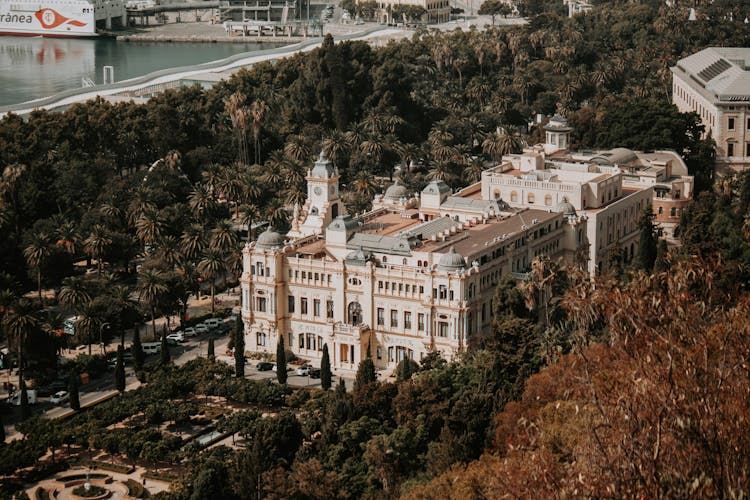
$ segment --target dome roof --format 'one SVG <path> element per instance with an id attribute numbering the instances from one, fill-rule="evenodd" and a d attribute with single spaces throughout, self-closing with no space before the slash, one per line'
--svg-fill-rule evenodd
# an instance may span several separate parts
<path id="1" fill-rule="evenodd" d="M 451 189 L 445 182 L 440 180 L 430 182 L 423 190 L 422 193 L 425 194 L 451 194 Z"/>
<path id="2" fill-rule="evenodd" d="M 278 249 L 282 248 L 284 246 L 285 242 L 284 236 L 269 226 L 265 231 L 258 236 L 255 246 L 256 248 L 265 250 Z"/>
<path id="3" fill-rule="evenodd" d="M 466 263 L 462 255 L 456 252 L 454 247 L 451 246 L 448 253 L 441 256 L 438 265 L 438 270 L 450 272 L 458 271 L 466 268 Z"/>
<path id="4" fill-rule="evenodd" d="M 568 132 L 573 130 L 573 128 L 569 126 L 566 118 L 556 113 L 544 127 L 544 130 L 562 132 Z"/>
<path id="5" fill-rule="evenodd" d="M 359 221 L 353 218 L 349 215 L 340 215 L 329 224 L 326 230 L 339 231 L 348 231 L 355 230 L 359 228 Z"/>
<path id="6" fill-rule="evenodd" d="M 565 198 L 562 202 L 558 203 L 554 209 L 555 212 L 562 213 L 566 216 L 576 216 L 576 210 L 574 206 L 569 202 Z"/>
<path id="7" fill-rule="evenodd" d="M 336 176 L 336 170 L 333 165 L 331 161 L 326 157 L 325 153 L 321 150 L 318 160 L 315 163 L 311 173 L 311 177 L 328 179 Z"/>
<path id="8" fill-rule="evenodd" d="M 399 201 L 403 198 L 408 198 L 408 191 L 406 187 L 400 184 L 400 183 L 397 179 L 394 184 L 387 188 L 384 195 L 384 199 L 390 201 Z"/>

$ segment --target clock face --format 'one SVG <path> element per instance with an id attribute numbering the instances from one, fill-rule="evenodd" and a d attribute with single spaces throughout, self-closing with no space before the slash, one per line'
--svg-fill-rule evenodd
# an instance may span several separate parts
<path id="1" fill-rule="evenodd" d="M 330 189 L 329 191 L 331 195 L 335 195 L 336 193 L 336 187 L 332 185 L 331 187 L 330 185 Z"/>
<path id="2" fill-rule="evenodd" d="M 322 194 L 322 189 L 319 187 L 315 187 L 313 190 L 315 195 L 319 195 L 318 196 Z"/>

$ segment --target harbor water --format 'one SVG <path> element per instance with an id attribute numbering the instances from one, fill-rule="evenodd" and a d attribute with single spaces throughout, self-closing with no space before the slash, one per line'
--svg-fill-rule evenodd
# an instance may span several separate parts
<path id="1" fill-rule="evenodd" d="M 284 44 L 274 43 L 126 42 L 118 41 L 113 38 L 89 39 L 60 39 L 33 37 L 0 37 L 0 106 L 15 104 L 52 95 L 62 91 L 83 87 L 84 81 L 100 84 L 104 83 L 103 71 L 105 66 L 113 66 L 115 82 L 142 76 L 154 71 L 215 61 L 240 53 L 280 47 Z"/>

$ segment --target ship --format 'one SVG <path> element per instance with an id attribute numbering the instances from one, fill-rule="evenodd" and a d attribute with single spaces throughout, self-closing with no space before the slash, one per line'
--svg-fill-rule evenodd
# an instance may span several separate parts
<path id="1" fill-rule="evenodd" d="M 26 36 L 88 38 L 97 37 L 103 32 L 96 24 L 100 24 L 103 29 L 111 29 L 113 19 L 118 19 L 124 25 L 126 14 L 124 0 L 98 0 L 94 3 L 86 0 L 0 0 L 0 35 L 7 36 Z"/>

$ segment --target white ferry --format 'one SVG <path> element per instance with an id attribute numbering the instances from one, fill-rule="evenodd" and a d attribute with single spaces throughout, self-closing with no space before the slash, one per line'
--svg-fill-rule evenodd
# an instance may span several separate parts
<path id="1" fill-rule="evenodd" d="M 98 36 L 97 27 L 97 21 L 103 21 L 103 26 L 110 30 L 112 26 L 112 19 L 117 18 L 124 26 L 126 14 L 124 0 L 97 0 L 93 2 L 85 0 L 0 0 L 0 35 L 11 36 L 75 37 L 81 38 Z"/>

